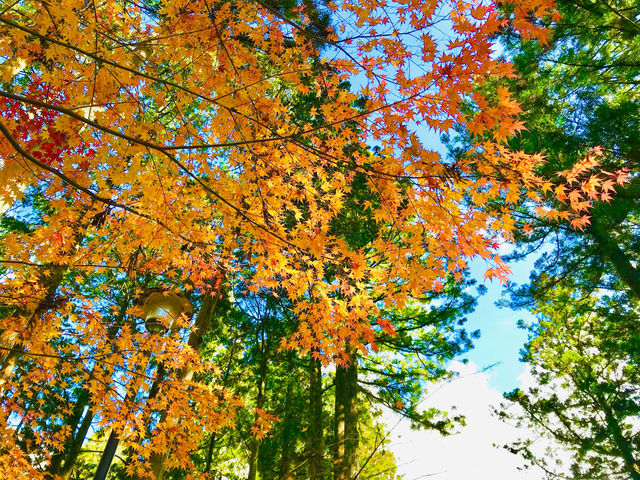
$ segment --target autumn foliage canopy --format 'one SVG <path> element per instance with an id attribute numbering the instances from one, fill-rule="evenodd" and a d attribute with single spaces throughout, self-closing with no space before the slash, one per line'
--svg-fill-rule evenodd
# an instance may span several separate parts
<path id="1" fill-rule="evenodd" d="M 585 226 L 590 202 L 608 194 L 624 174 L 591 173 L 597 165 L 597 151 L 554 182 L 537 177 L 535 169 L 542 157 L 508 150 L 505 140 L 526 127 L 518 120 L 519 106 L 498 80 L 512 75 L 511 67 L 495 56 L 491 37 L 507 26 L 527 38 L 546 40 L 535 19 L 554 15 L 548 0 L 507 0 L 511 14 L 502 17 L 492 3 L 473 0 L 360 0 L 326 3 L 332 27 L 318 28 L 313 2 L 303 2 L 286 12 L 273 1 L 147 1 L 6 1 L 0 13 L 0 207 L 18 217 L 34 217 L 28 227 L 6 233 L 2 249 L 2 402 L 0 414 L 0 473 L 5 478 L 39 478 L 71 432 L 64 428 L 37 428 L 56 419 L 38 412 L 42 396 L 57 398 L 60 419 L 74 408 L 62 391 L 71 384 L 89 393 L 101 427 L 116 428 L 134 453 L 129 471 L 150 476 L 145 459 L 172 451 L 164 468 L 189 468 L 189 454 L 203 434 L 231 424 L 236 400 L 223 389 L 199 383 L 193 373 L 216 372 L 187 340 L 192 319 L 182 316 L 167 335 L 151 335 L 137 319 L 142 291 L 131 291 L 129 304 L 114 303 L 108 284 L 88 286 L 90 277 L 152 279 L 156 288 L 220 297 L 223 283 L 243 284 L 248 292 L 267 290 L 286 297 L 293 305 L 299 328 L 281 347 L 312 352 L 324 361 L 343 362 L 346 345 L 363 352 L 375 349 L 374 332 L 395 329 L 381 309 L 404 307 L 464 271 L 470 258 L 487 259 L 487 276 L 502 278 L 509 272 L 495 253 L 516 226 L 509 210 L 521 202 L 540 202 L 543 195 L 556 195 L 567 208 L 542 214 Z M 474 146 L 458 158 L 445 158 L 430 148 L 427 132 L 442 133 L 461 123 L 473 134 Z M 153 399 L 122 401 L 123 392 L 150 389 L 154 379 L 146 369 L 150 351 L 166 373 Z M 19 421 L 34 424 L 31 444 L 18 449 L 11 434 Z M 365 222 L 371 225 L 364 241 L 351 241 L 343 229 Z M 116 329 L 105 320 L 105 306 L 110 303 L 129 323 Z M 150 440 L 147 430 L 152 412 L 164 412 Z M 477 87 L 487 82 L 498 85 L 491 95 Z M 15 363 L 27 360 L 38 368 L 20 369 Z"/>

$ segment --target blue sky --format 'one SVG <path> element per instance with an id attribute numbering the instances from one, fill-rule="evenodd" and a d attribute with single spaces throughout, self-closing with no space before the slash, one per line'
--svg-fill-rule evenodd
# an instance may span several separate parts
<path id="1" fill-rule="evenodd" d="M 531 316 L 528 312 L 520 310 L 516 311 L 506 308 L 498 308 L 495 304 L 501 297 L 503 290 L 503 285 L 496 280 L 483 281 L 486 265 L 479 260 L 471 263 L 471 274 L 480 284 L 484 284 L 488 289 L 487 293 L 478 299 L 478 305 L 475 311 L 469 315 L 467 326 L 470 331 L 477 329 L 481 330 L 481 337 L 475 341 L 475 348 L 465 356 L 481 369 L 495 365 L 486 371 L 489 378 L 489 386 L 501 392 L 510 391 L 519 386 L 518 377 L 524 372 L 526 365 L 519 361 L 519 352 L 527 338 L 527 332 L 517 327 L 517 321 L 521 319 L 530 320 Z M 518 283 L 526 283 L 535 259 L 530 258 L 523 261 L 510 265 L 512 270 L 511 281 Z"/>
<path id="2" fill-rule="evenodd" d="M 468 317 L 467 327 L 468 331 L 481 330 L 481 337 L 474 342 L 475 347 L 465 356 L 480 369 L 492 366 L 486 372 L 490 387 L 501 392 L 511 391 L 520 385 L 518 377 L 524 372 L 526 365 L 519 361 L 520 351 L 527 339 L 527 332 L 517 327 L 518 319 L 532 320 L 532 316 L 525 311 L 515 311 L 508 308 L 498 308 L 495 303 L 502 298 L 504 287 L 498 280 L 484 280 L 485 271 L 492 266 L 482 260 L 475 260 L 469 263 L 471 274 L 478 284 L 487 287 L 487 292 L 479 298 L 477 307 Z M 521 284 L 526 283 L 536 258 L 530 257 L 509 265 L 512 271 L 509 281 Z M 424 145 L 446 157 L 447 150 L 434 130 L 418 129 L 419 136 Z M 503 245 L 503 251 L 510 251 L 509 245 Z"/>

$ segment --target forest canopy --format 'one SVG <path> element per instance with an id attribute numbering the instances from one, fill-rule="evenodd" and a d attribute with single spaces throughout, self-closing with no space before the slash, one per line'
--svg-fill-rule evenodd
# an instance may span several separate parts
<path id="1" fill-rule="evenodd" d="M 7 478 L 271 478 L 353 479 L 395 474 L 392 458 L 382 454 L 387 437 L 376 420 L 376 406 L 385 405 L 422 427 L 447 433 L 463 419 L 418 405 L 428 383 L 448 377 L 446 362 L 471 348 L 475 334 L 462 327 L 476 300 L 467 271 L 471 258 L 487 261 L 486 277 L 506 280 L 509 269 L 498 254 L 501 243 L 520 238 L 522 214 L 528 210 L 540 221 L 578 231 L 598 232 L 591 216 L 598 201 L 611 199 L 615 188 L 629 182 L 628 163 L 599 167 L 608 154 L 596 142 L 570 152 L 561 165 L 545 161 L 539 150 L 521 147 L 522 108 L 511 92 L 519 88 L 514 66 L 494 53 L 500 34 L 546 49 L 561 18 L 548 0 L 511 0 L 498 4 L 459 0 L 344 1 L 66 0 L 57 3 L 17 0 L 0 6 L 0 303 L 0 474 Z M 466 132 L 449 155 L 438 154 L 425 132 L 447 134 L 455 125 Z"/>

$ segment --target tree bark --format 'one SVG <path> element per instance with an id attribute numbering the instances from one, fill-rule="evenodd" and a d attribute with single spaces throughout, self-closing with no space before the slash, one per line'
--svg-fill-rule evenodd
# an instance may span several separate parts
<path id="1" fill-rule="evenodd" d="M 292 403 L 293 395 L 293 385 L 290 381 L 287 386 L 287 391 L 285 400 L 284 417 L 282 420 L 280 461 L 279 462 L 279 479 L 284 480 L 288 479 L 290 475 L 292 461 L 295 449 L 296 438 L 296 434 L 298 430 L 298 426 L 295 421 L 294 410 Z"/>
<path id="2" fill-rule="evenodd" d="M 82 389 L 78 396 L 74 410 L 69 422 L 71 434 L 63 449 L 52 457 L 48 471 L 52 477 L 59 475 L 66 479 L 70 476 L 87 434 L 94 416 L 94 412 L 89 405 L 90 401 L 90 396 L 88 390 Z M 113 341 L 117 335 L 125 318 L 127 310 L 131 304 L 131 298 L 127 295 L 125 295 L 119 309 L 118 315 L 107 330 L 107 337 L 109 341 Z M 85 415 L 82 415 L 88 405 L 89 407 Z"/>
<path id="3" fill-rule="evenodd" d="M 34 307 L 26 311 L 18 309 L 17 315 L 25 318 L 24 329 L 28 332 L 36 320 L 55 306 L 55 295 L 69 266 L 65 264 L 51 264 L 41 268 L 41 273 L 38 278 L 43 287 L 44 294 Z M 19 335 L 15 332 L 0 329 L 0 349 L 4 355 L 0 364 L 0 387 L 7 383 L 12 374 L 18 358 L 24 351 L 24 347 L 18 343 Z M 91 218 L 87 218 L 87 213 L 91 207 L 83 206 L 78 217 L 83 223 L 76 222 L 74 226 L 73 244 L 64 252 L 64 256 L 72 256 L 84 237 L 85 233 L 91 222 Z M 45 275 L 46 270 L 49 274 Z"/>
<path id="4" fill-rule="evenodd" d="M 264 330 L 262 330 L 261 349 L 261 362 L 257 385 L 258 389 L 256 400 L 256 409 L 263 409 L 265 398 L 265 388 L 267 373 L 267 357 L 265 347 Z M 257 476 L 259 455 L 261 440 L 255 436 L 251 436 L 250 442 L 249 463 L 249 470 L 247 480 L 256 480 Z M 256 412 L 256 421 L 258 418 Z"/>
<path id="5" fill-rule="evenodd" d="M 249 468 L 247 480 L 256 480 L 257 476 L 260 447 L 261 440 L 254 436 L 251 436 L 250 442 L 249 461 L 248 460 Z M 258 395 L 256 399 L 256 408 L 262 408 L 264 404 L 264 387 L 263 378 L 261 377 L 259 381 L 259 388 Z"/>
<path id="6" fill-rule="evenodd" d="M 636 297 L 640 300 L 640 271 L 632 265 L 630 259 L 620 247 L 617 241 L 594 220 L 588 231 L 600 247 L 605 255 L 611 262 L 618 275 L 629 288 Z"/>
<path id="7" fill-rule="evenodd" d="M 216 441 L 216 432 L 212 433 L 208 443 L 208 446 L 206 460 L 206 464 L 204 473 L 210 475 L 213 458 L 213 452 Z"/>
<path id="8" fill-rule="evenodd" d="M 55 295 L 66 271 L 68 266 L 56 265 L 48 267 L 52 274 L 47 278 L 41 276 L 42 282 L 45 288 L 45 293 L 34 309 L 28 312 L 20 312 L 19 315 L 25 316 L 25 327 L 28 329 L 40 315 L 49 310 L 54 303 Z M 11 332 L 4 330 L 0 335 L 0 347 L 5 353 L 4 357 L 0 366 L 0 386 L 4 385 L 9 379 L 13 371 L 19 356 L 24 352 L 24 348 L 18 342 L 18 336 L 16 332 Z"/>
<path id="9" fill-rule="evenodd" d="M 588 372 L 584 377 L 588 382 L 588 386 L 585 392 L 591 399 L 595 408 L 604 413 L 609 437 L 613 442 L 618 451 L 628 473 L 632 480 L 640 480 L 640 472 L 636 469 L 638 465 L 634 455 L 635 450 L 631 441 L 625 437 L 618 419 L 606 394 L 602 391 L 593 369 L 589 365 Z M 584 379 L 579 377 L 573 381 L 577 385 Z"/>
<path id="10" fill-rule="evenodd" d="M 357 394 L 358 387 L 357 380 L 357 356 L 353 348 L 346 348 L 349 358 L 347 367 L 337 366 L 335 378 L 335 429 L 334 480 L 351 480 L 356 470 L 358 457 L 359 436 L 358 427 Z"/>
<path id="11" fill-rule="evenodd" d="M 60 469 L 60 475 L 65 479 L 70 478 L 74 466 L 88 432 L 94 417 L 94 414 L 91 407 L 86 413 L 79 428 L 70 445 L 64 463 Z"/>
<path id="12" fill-rule="evenodd" d="M 69 419 L 68 424 L 70 428 L 71 434 L 63 449 L 52 456 L 48 470 L 48 472 L 54 479 L 56 475 L 64 476 L 62 464 L 69 465 L 68 459 L 71 451 L 74 450 L 74 444 L 79 440 L 81 445 L 84 440 L 84 436 L 80 439 L 80 433 L 87 417 L 93 417 L 90 408 L 83 417 L 84 413 L 89 401 L 89 395 L 87 390 L 82 389 L 78 395 L 72 416 Z M 80 430 L 77 429 L 80 424 Z M 82 424 L 80 423 L 82 419 Z"/>
<path id="13" fill-rule="evenodd" d="M 600 389 L 594 373 L 590 371 L 588 377 L 589 381 L 596 386 L 592 389 L 590 395 L 596 405 L 605 415 L 605 419 L 608 431 L 625 465 L 625 468 L 632 480 L 640 480 L 640 472 L 636 471 L 637 463 L 634 454 L 635 449 L 632 443 L 625 436 L 620 425 L 620 422 L 606 396 Z"/>
<path id="14" fill-rule="evenodd" d="M 309 421 L 309 438 L 307 447 L 310 465 L 309 468 L 309 480 L 321 480 L 323 473 L 323 457 L 324 449 L 323 426 L 322 375 L 322 369 L 321 362 L 311 356 L 309 370 L 310 381 L 309 400 L 309 412 L 310 416 Z"/>
<path id="15" fill-rule="evenodd" d="M 637 462 L 634 456 L 634 448 L 630 441 L 624 436 L 618 420 L 610 407 L 602 402 L 601 404 L 604 410 L 607 426 L 612 435 L 615 444 L 618 449 L 625 464 L 626 469 L 632 480 L 640 480 L 640 472 L 636 471 Z"/>

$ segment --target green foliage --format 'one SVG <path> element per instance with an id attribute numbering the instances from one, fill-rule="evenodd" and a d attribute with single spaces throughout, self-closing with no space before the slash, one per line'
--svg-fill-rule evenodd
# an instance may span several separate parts
<path id="1" fill-rule="evenodd" d="M 504 396 L 512 404 L 504 404 L 499 415 L 505 419 L 516 420 L 518 425 L 529 428 L 545 439 L 537 442 L 536 434 L 507 447 L 512 451 L 522 454 L 529 464 L 541 466 L 553 478 L 557 473 L 573 479 L 615 479 L 638 478 L 636 452 L 640 446 L 640 427 L 635 420 L 640 412 L 640 397 L 636 386 L 640 384 L 639 348 L 640 335 L 636 331 L 636 302 L 631 305 L 621 304 L 618 296 L 604 296 L 600 298 L 586 295 L 566 280 L 548 291 L 544 300 L 538 299 L 533 310 L 539 320 L 528 326 L 530 338 L 523 351 L 523 360 L 528 362 L 535 384 L 524 389 L 517 389 Z M 568 465 L 558 464 L 563 451 L 571 453 Z M 547 451 L 540 451 L 540 443 L 550 445 Z"/>
<path id="2" fill-rule="evenodd" d="M 525 203 L 520 207 L 520 221 L 534 226 L 533 232 L 516 234 L 517 248 L 512 259 L 534 252 L 538 257 L 528 285 L 510 285 L 510 307 L 530 309 L 538 320 L 527 327 L 531 334 L 521 359 L 529 363 L 536 385 L 509 393 L 501 415 L 506 418 L 517 418 L 521 425 L 535 429 L 545 439 L 537 442 L 533 435 L 508 448 L 523 455 L 528 462 L 543 467 L 551 478 L 562 471 L 569 478 L 640 478 L 636 457 L 640 439 L 636 418 L 640 409 L 638 365 L 640 338 L 637 332 L 636 308 L 640 296 L 638 262 L 639 179 L 633 172 L 630 184 L 618 190 L 611 201 L 598 203 L 591 211 L 590 225 L 583 231 L 541 219 Z M 552 34 L 548 45 L 526 42 L 509 30 L 502 34 L 507 56 L 513 59 L 518 75 L 509 86 L 523 106 L 527 130 L 511 140 L 510 147 L 531 153 L 540 152 L 548 159 L 539 172 L 554 182 L 557 172 L 567 168 L 594 146 L 601 145 L 605 153 L 601 167 L 608 172 L 624 167 L 637 172 L 640 135 L 640 95 L 638 70 L 640 54 L 640 5 L 632 0 L 557 0 L 559 15 L 549 26 Z M 554 464 L 562 450 L 570 452 L 570 464 L 560 467 Z M 547 440 L 556 446 L 542 452 L 538 445 Z M 563 208 L 557 201 L 553 207 Z"/>
<path id="3" fill-rule="evenodd" d="M 360 369 L 370 375 L 363 383 L 363 392 L 410 420 L 415 428 L 434 429 L 445 435 L 457 424 L 464 421 L 460 416 L 448 417 L 446 413 L 438 410 L 417 408 L 432 383 L 448 378 L 452 374 L 445 369 L 447 362 L 462 355 L 472 347 L 472 340 L 479 337 L 480 331 L 475 331 L 470 334 L 462 328 L 466 320 L 465 315 L 471 312 L 476 304 L 476 299 L 468 291 L 474 282 L 470 281 L 459 283 L 452 280 L 445 285 L 443 294 L 432 293 L 424 298 L 412 308 L 389 312 L 389 320 L 397 327 L 394 335 L 387 335 L 382 329 L 377 340 L 379 348 L 378 354 L 370 356 Z"/>

